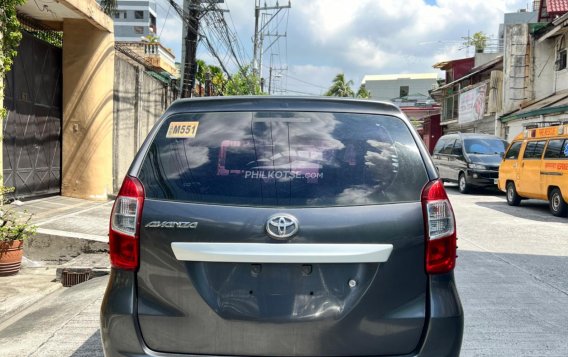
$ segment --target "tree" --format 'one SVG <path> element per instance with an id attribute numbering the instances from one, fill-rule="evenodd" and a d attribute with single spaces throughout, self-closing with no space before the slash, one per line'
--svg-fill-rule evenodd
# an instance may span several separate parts
<path id="1" fill-rule="evenodd" d="M 210 67 L 209 65 L 209 70 L 211 74 L 211 81 L 214 88 L 214 92 L 217 94 L 224 94 L 225 88 L 227 81 L 227 80 L 224 75 L 222 70 L 220 67 L 211 65 Z"/>
<path id="2" fill-rule="evenodd" d="M 6 109 L 3 107 L 4 93 L 4 79 L 5 75 L 10 69 L 14 58 L 17 54 L 17 50 L 22 36 L 20 29 L 20 24 L 17 16 L 16 5 L 22 5 L 26 0 L 5 0 L 0 7 L 0 119 L 4 119 L 7 113 Z"/>
<path id="3" fill-rule="evenodd" d="M 117 5 L 117 0 L 101 0 L 100 3 L 100 5 L 104 12 L 109 16 L 115 12 Z"/>
<path id="4" fill-rule="evenodd" d="M 353 80 L 346 81 L 344 73 L 337 74 L 332 83 L 332 85 L 324 95 L 326 96 L 347 97 L 354 97 L 354 93 L 351 87 L 353 84 Z"/>
<path id="5" fill-rule="evenodd" d="M 196 62 L 197 68 L 195 77 L 198 82 L 202 85 L 205 83 L 205 76 L 208 70 L 208 65 L 203 60 L 197 59 Z"/>
<path id="6" fill-rule="evenodd" d="M 261 95 L 263 94 L 261 90 L 260 83 L 258 76 L 254 74 L 250 67 L 251 66 L 245 66 L 234 75 L 233 74 L 232 79 L 227 82 L 224 94 L 227 95 Z"/>
<path id="7" fill-rule="evenodd" d="M 474 46 L 476 52 L 483 52 L 486 46 L 489 39 L 487 35 L 480 31 L 475 33 L 470 37 L 461 37 L 466 41 L 462 44 L 465 46 Z"/>
<path id="8" fill-rule="evenodd" d="M 359 88 L 356 95 L 357 98 L 368 99 L 370 98 L 371 94 L 366 88 L 364 84 L 362 84 Z"/>

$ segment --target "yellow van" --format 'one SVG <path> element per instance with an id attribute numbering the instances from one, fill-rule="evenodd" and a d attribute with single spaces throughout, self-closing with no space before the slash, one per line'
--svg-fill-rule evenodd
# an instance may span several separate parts
<path id="1" fill-rule="evenodd" d="M 548 200 L 551 213 L 556 216 L 566 216 L 568 211 L 568 125 L 558 125 L 531 129 L 527 129 L 516 137 L 509 146 L 499 169 L 498 188 L 505 192 L 508 204 L 512 206 L 518 206 L 523 198 Z"/>

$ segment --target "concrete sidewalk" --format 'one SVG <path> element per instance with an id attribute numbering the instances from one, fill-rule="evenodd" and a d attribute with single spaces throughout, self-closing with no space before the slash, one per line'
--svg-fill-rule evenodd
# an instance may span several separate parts
<path id="1" fill-rule="evenodd" d="M 82 253 L 91 253 L 108 252 L 108 229 L 110 213 L 114 201 L 102 202 L 96 202 L 60 196 L 55 196 L 41 199 L 23 202 L 18 205 L 11 204 L 21 211 L 26 210 L 33 215 L 32 221 L 38 228 L 36 236 L 26 241 L 25 246 L 25 256 L 34 261 L 50 261 L 56 263 L 65 262 Z"/>
<path id="2" fill-rule="evenodd" d="M 9 205 L 19 211 L 27 211 L 33 214 L 32 223 L 38 226 L 37 234 L 24 243 L 24 257 L 21 270 L 17 275 L 0 278 L 1 287 L 0 291 L 0 326 L 8 324 L 26 314 L 28 310 L 60 290 L 66 290 L 59 281 L 62 271 L 91 271 L 91 277 L 104 275 L 110 267 L 108 256 L 108 224 L 113 202 L 97 202 L 57 196 L 13 204 Z"/>

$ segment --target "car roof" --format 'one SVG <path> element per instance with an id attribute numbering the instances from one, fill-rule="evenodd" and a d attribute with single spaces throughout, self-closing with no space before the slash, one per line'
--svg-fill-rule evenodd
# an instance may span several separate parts
<path id="1" fill-rule="evenodd" d="M 395 115 L 399 116 L 403 114 L 397 106 L 389 102 L 348 98 L 332 97 L 268 96 L 228 96 L 226 97 L 207 97 L 191 98 L 176 100 L 169 108 L 164 116 L 179 112 L 206 112 L 215 111 L 219 112 L 228 111 L 314 111 L 337 112 L 367 113 L 378 114 Z"/>

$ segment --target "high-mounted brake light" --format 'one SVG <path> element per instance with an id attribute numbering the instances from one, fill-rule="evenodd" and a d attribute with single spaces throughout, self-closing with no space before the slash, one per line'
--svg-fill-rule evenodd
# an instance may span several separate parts
<path id="1" fill-rule="evenodd" d="M 422 193 L 422 202 L 425 226 L 426 244 L 426 272 L 429 274 L 438 274 L 450 272 L 454 269 L 456 257 L 456 239 L 457 241 L 454 213 L 441 180 L 437 180 L 429 183 L 424 189 Z"/>
<path id="2" fill-rule="evenodd" d="M 115 268 L 127 270 L 136 270 L 139 265 L 139 233 L 141 216 L 144 200 L 144 190 L 142 185 L 138 179 L 130 176 L 126 176 L 114 204 L 111 215 L 109 237 L 110 255 L 111 265 Z"/>

